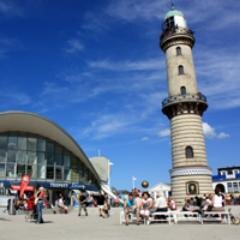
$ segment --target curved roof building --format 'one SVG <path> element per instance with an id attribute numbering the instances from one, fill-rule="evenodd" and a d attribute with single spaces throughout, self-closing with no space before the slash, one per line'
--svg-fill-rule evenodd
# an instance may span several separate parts
<path id="1" fill-rule="evenodd" d="M 4 112 L 0 114 L 0 190 L 7 187 L 12 184 L 18 182 L 23 174 L 27 174 L 31 176 L 31 184 L 38 186 L 42 185 L 48 188 L 76 189 L 83 188 L 91 190 L 96 190 L 100 188 L 100 178 L 86 155 L 76 141 L 63 129 L 53 122 L 45 118 L 35 114 L 26 112 Z"/>

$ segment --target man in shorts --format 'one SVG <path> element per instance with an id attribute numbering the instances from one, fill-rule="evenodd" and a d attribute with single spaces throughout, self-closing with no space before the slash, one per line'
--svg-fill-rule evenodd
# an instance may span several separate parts
<path id="1" fill-rule="evenodd" d="M 133 195 L 134 194 L 130 193 L 129 192 L 128 197 L 129 198 L 125 199 L 124 204 L 124 210 L 125 220 L 125 224 L 128 225 L 129 221 L 129 214 L 131 213 L 135 213 L 136 211 L 135 201 L 133 197 Z"/>
<path id="2" fill-rule="evenodd" d="M 88 216 L 87 205 L 88 204 L 87 201 L 87 197 L 85 192 L 80 191 L 78 196 L 79 204 L 79 211 L 78 216 L 82 216 L 81 215 L 83 209 L 85 213 L 85 216 Z"/>

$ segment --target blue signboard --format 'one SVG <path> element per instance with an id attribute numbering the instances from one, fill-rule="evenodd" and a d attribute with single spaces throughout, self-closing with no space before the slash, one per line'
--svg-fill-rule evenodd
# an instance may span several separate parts
<path id="1" fill-rule="evenodd" d="M 80 190 L 85 190 L 94 191 L 98 191 L 98 188 L 94 185 L 87 185 L 82 183 L 76 182 L 71 183 L 57 182 L 47 181 L 31 180 L 29 185 L 37 188 L 42 186 L 43 187 L 47 189 L 68 189 L 75 190 L 73 189 Z M 13 185 L 20 185 L 20 180 L 0 180 L 0 187 L 10 188 L 12 184 Z"/>

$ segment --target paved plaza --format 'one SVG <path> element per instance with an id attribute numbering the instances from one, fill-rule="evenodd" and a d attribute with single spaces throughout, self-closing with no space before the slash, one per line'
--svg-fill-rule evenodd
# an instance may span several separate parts
<path id="1" fill-rule="evenodd" d="M 51 240 L 55 239 L 62 240 L 66 239 L 71 240 L 80 239 L 85 240 L 103 240 L 107 239 L 126 240 L 136 239 L 143 240 L 158 239 L 171 240 L 175 239 L 184 240 L 213 240 L 235 240 L 239 239 L 240 233 L 240 225 L 212 224 L 203 224 L 205 225 L 186 223 L 188 224 L 167 225 L 169 224 L 154 224 L 149 226 L 143 225 L 138 226 L 134 225 L 124 226 L 119 225 L 119 209 L 113 209 L 111 212 L 111 217 L 108 219 L 102 219 L 97 216 L 97 209 L 90 209 L 89 213 L 89 217 L 77 217 L 77 210 L 73 210 L 69 215 L 59 214 L 54 215 L 52 214 L 44 215 L 45 224 L 40 225 L 33 223 L 24 222 L 24 215 L 9 216 L 9 215 L 0 213 L 0 240 L 13 240 L 17 239 L 30 240 L 44 239 L 45 240 Z"/>

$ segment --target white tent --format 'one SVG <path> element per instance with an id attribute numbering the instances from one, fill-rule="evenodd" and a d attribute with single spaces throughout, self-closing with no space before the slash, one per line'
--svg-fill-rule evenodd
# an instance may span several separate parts
<path id="1" fill-rule="evenodd" d="M 152 198 L 156 199 L 156 197 L 159 193 L 160 194 L 166 197 L 167 199 L 169 196 L 169 194 L 171 190 L 171 188 L 169 184 L 160 183 L 156 185 L 150 189 L 149 188 L 149 193 L 154 197 Z"/>

